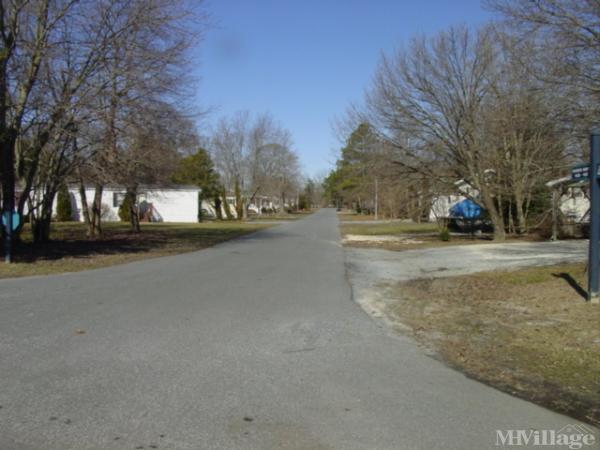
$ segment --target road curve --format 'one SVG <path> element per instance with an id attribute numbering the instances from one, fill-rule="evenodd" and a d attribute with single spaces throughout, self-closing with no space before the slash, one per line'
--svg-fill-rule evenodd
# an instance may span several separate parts
<path id="1" fill-rule="evenodd" d="M 475 382 L 422 354 L 410 339 L 396 335 L 364 313 L 352 299 L 334 210 L 327 209 L 303 219 L 202 251 L 74 274 L 0 281 L 0 450 L 174 449 L 496 449 L 496 430 L 522 428 L 557 429 L 573 421 Z"/>

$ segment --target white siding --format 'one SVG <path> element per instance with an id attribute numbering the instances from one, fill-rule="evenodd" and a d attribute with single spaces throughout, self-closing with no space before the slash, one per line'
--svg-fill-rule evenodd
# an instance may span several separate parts
<path id="1" fill-rule="evenodd" d="M 102 195 L 102 220 L 109 222 L 115 221 L 119 221 L 118 212 L 118 207 L 113 207 L 113 194 L 119 193 L 124 195 L 125 190 L 108 188 L 104 188 Z M 79 189 L 74 187 L 70 187 L 69 191 L 71 198 L 73 213 L 73 219 L 76 220 L 83 221 L 83 219 Z M 85 188 L 86 198 L 89 208 L 94 198 L 94 188 Z M 53 206 L 53 211 L 56 212 L 56 197 Z"/>
<path id="2" fill-rule="evenodd" d="M 429 215 L 429 221 L 434 223 L 437 219 L 449 217 L 450 213 L 450 209 L 455 205 L 461 201 L 466 199 L 466 197 L 459 195 L 447 195 L 443 196 L 439 196 L 435 198 L 432 203 Z"/>
<path id="3" fill-rule="evenodd" d="M 184 189 L 158 189 L 142 191 L 138 194 L 138 202 L 145 201 L 152 204 L 159 221 L 170 222 L 185 222 L 192 223 L 198 221 L 198 194 L 200 190 L 196 188 Z M 108 222 L 119 221 L 118 212 L 119 206 L 126 191 L 125 188 L 117 188 L 112 187 L 103 189 L 102 200 L 102 219 Z M 73 210 L 73 216 L 75 220 L 83 221 L 83 216 L 81 210 L 81 198 L 77 187 L 69 187 Z M 94 188 L 86 188 L 88 207 L 94 199 Z M 56 213 L 56 199 L 53 207 Z"/>
<path id="4" fill-rule="evenodd" d="M 198 222 L 198 189 L 191 190 L 176 189 L 178 190 L 160 190 L 150 191 L 145 194 L 140 195 L 139 201 L 145 200 L 153 205 L 154 212 L 165 222 Z"/>

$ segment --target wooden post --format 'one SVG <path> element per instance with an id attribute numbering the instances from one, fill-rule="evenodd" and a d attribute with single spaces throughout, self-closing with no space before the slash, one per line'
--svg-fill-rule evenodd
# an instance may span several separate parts
<path id="1" fill-rule="evenodd" d="M 558 240 L 558 219 L 559 197 L 558 189 L 555 187 L 552 192 L 552 235 L 551 240 L 554 241 Z"/>

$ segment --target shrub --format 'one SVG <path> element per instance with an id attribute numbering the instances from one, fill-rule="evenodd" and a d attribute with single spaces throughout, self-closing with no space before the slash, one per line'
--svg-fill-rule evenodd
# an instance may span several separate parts
<path id="1" fill-rule="evenodd" d="M 123 201 L 119 207 L 118 212 L 119 219 L 123 222 L 131 222 L 131 208 L 133 205 L 133 201 L 131 193 L 127 193 L 124 197 Z"/>
<path id="2" fill-rule="evenodd" d="M 64 184 L 60 186 L 57 196 L 56 215 L 56 220 L 61 222 L 66 221 L 71 221 L 73 212 L 72 210 L 71 197 L 67 186 Z"/>
<path id="3" fill-rule="evenodd" d="M 440 233 L 440 240 L 445 242 L 450 241 L 450 233 L 448 229 L 449 228 L 444 228 Z"/>
<path id="4" fill-rule="evenodd" d="M 305 194 L 301 194 L 300 196 L 299 194 L 298 209 L 303 210 L 308 210 L 309 208 L 309 203 L 308 198 Z"/>

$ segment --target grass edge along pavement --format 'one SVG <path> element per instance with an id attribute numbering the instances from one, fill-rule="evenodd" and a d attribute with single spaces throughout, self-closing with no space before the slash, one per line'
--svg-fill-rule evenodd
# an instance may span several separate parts
<path id="1" fill-rule="evenodd" d="M 0 264 L 0 278 L 10 278 L 75 272 L 127 263 L 135 261 L 196 251 L 261 230 L 275 226 L 271 223 L 226 221 L 196 223 L 142 223 L 142 233 L 136 234 L 129 232 L 129 224 L 114 222 L 103 224 L 103 237 L 92 240 L 87 239 L 85 235 L 85 224 L 77 222 L 52 223 L 52 240 L 45 244 L 35 246 L 31 245 L 31 235 L 28 228 L 23 230 L 22 243 L 17 246 L 15 262 L 8 264 Z"/>
<path id="2" fill-rule="evenodd" d="M 510 271 L 487 272 L 455 277 L 414 280 L 385 286 L 386 307 L 384 311 L 399 333 L 408 333 L 445 363 L 471 377 L 501 390 L 594 425 L 600 424 L 600 308 L 584 300 L 585 268 L 583 264 L 564 264 L 556 266 L 540 267 Z"/>

